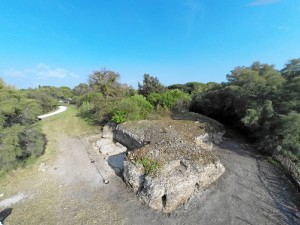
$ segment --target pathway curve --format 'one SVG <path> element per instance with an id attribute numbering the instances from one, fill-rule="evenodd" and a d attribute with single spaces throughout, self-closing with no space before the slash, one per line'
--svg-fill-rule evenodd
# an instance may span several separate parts
<path id="1" fill-rule="evenodd" d="M 59 109 L 57 111 L 42 115 L 38 116 L 39 119 L 43 119 L 54 115 L 58 114 L 67 110 L 67 107 L 65 106 L 59 106 Z"/>

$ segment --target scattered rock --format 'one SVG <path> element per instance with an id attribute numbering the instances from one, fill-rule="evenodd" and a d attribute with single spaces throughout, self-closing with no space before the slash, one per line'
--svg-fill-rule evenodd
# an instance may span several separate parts
<path id="1" fill-rule="evenodd" d="M 39 166 L 38 171 L 40 171 L 45 172 L 48 167 L 46 164 L 47 163 L 41 163 Z"/>
<path id="2" fill-rule="evenodd" d="M 103 127 L 103 131 L 102 138 L 113 139 L 113 134 L 112 130 L 113 131 L 115 127 L 115 124 L 111 123 L 107 124 L 107 125 Z"/>
<path id="3" fill-rule="evenodd" d="M 109 180 L 105 179 L 103 181 L 104 184 L 108 184 L 109 182 Z"/>

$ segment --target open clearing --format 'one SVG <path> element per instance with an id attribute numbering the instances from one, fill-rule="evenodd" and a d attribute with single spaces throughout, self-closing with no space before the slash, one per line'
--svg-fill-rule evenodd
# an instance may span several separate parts
<path id="1" fill-rule="evenodd" d="M 26 168 L 16 170 L 0 181 L 0 202 L 19 194 L 24 197 L 10 204 L 0 205 L 0 212 L 6 207 L 13 207 L 12 213 L 5 221 L 5 225 L 28 224 L 119 224 L 205 224 L 276 224 L 300 224 L 300 220 L 296 215 L 299 210 L 300 196 L 279 169 L 272 165 L 263 157 L 249 149 L 244 145 L 242 140 L 229 139 L 214 149 L 226 169 L 225 174 L 211 187 L 203 192 L 197 193 L 188 203 L 169 215 L 154 211 L 143 205 L 138 201 L 133 193 L 125 185 L 121 178 L 117 176 L 110 177 L 109 184 L 103 184 L 103 179 L 87 154 L 87 147 L 83 142 L 81 137 L 99 133 L 97 129 L 88 125 L 76 116 L 76 110 L 71 106 L 66 112 L 43 120 L 43 128 L 48 140 L 46 152 L 36 163 Z"/>

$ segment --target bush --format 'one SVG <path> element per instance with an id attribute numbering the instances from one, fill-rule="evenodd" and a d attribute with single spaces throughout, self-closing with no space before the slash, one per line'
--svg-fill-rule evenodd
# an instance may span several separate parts
<path id="1" fill-rule="evenodd" d="M 176 108 L 181 107 L 185 107 L 187 108 L 191 100 L 191 96 L 188 94 L 184 93 L 181 91 L 177 89 L 173 89 L 175 90 L 170 90 L 166 92 L 162 93 L 151 93 L 148 97 L 149 102 L 155 106 L 157 106 L 159 105 L 165 108 L 173 109 Z"/>
<path id="2" fill-rule="evenodd" d="M 17 125 L 13 126 L 5 129 L 0 132 L 0 171 L 8 171 L 18 166 L 19 165 L 23 165 L 27 161 L 29 157 L 37 157 L 43 154 L 45 148 L 46 142 L 46 138 L 44 134 L 42 134 L 41 129 L 38 125 L 29 125 L 25 126 Z"/>
<path id="3" fill-rule="evenodd" d="M 46 139 L 45 135 L 41 133 L 41 129 L 37 126 L 27 126 L 29 127 L 25 127 L 23 131 L 18 135 L 19 140 L 19 144 L 21 147 L 21 151 L 19 155 L 17 155 L 17 159 L 19 160 L 23 160 L 31 156 L 36 157 L 37 157 L 43 154 L 44 152 L 45 147 L 46 143 Z"/>
<path id="4" fill-rule="evenodd" d="M 121 123 L 130 120 L 136 120 L 145 119 L 149 113 L 153 111 L 153 107 L 146 99 L 146 98 L 141 95 L 134 95 L 134 96 L 127 98 L 124 99 L 119 102 L 116 107 L 113 111 L 112 121 L 117 123 Z"/>

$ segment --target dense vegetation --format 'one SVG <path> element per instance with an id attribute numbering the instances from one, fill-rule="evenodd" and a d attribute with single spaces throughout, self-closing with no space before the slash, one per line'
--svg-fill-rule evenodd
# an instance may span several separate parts
<path id="1" fill-rule="evenodd" d="M 148 118 L 161 111 L 166 111 L 175 108 L 179 105 L 188 106 L 188 103 L 191 99 L 190 95 L 186 94 L 179 90 L 169 90 L 160 83 L 158 79 L 147 74 L 144 75 L 144 79 L 142 84 L 139 84 L 138 90 L 136 91 L 128 85 L 119 83 L 119 74 L 109 70 L 103 69 L 99 71 L 96 71 L 89 76 L 89 84 L 80 84 L 73 89 L 74 94 L 73 101 L 79 108 L 81 116 L 95 123 L 107 122 L 111 120 L 117 123 L 124 122 L 128 120 L 138 120 Z"/>
<path id="2" fill-rule="evenodd" d="M 138 90 L 119 82 L 120 75 L 114 71 L 103 69 L 96 71 L 89 75 L 88 83 L 82 83 L 72 89 L 65 87 L 58 88 L 46 86 L 35 89 L 17 90 L 0 82 L 0 170 L 5 171 L 25 162 L 28 158 L 42 155 L 46 140 L 36 122 L 36 115 L 50 111 L 57 107 L 59 100 L 70 100 L 78 107 L 79 115 L 92 123 L 99 124 L 110 121 L 120 123 L 130 120 L 155 119 L 165 114 L 178 113 L 189 109 L 209 116 L 233 126 L 246 134 L 257 148 L 270 155 L 279 154 L 289 158 L 300 168 L 300 59 L 292 59 L 280 72 L 272 65 L 255 62 L 248 67 L 242 66 L 234 68 L 227 76 L 227 82 L 220 84 L 212 82 L 206 84 L 197 82 L 191 82 L 184 84 L 174 84 L 167 87 L 161 84 L 157 78 L 145 73 L 143 82 L 138 84 Z"/>
<path id="3" fill-rule="evenodd" d="M 7 85 L 0 79 L 0 158 L 0 175 L 18 166 L 26 164 L 29 160 L 39 156 L 44 152 L 46 141 L 45 135 L 43 134 L 39 125 L 37 122 L 37 116 L 45 112 L 51 111 L 57 107 L 59 99 L 64 98 L 65 93 L 71 93 L 71 89 L 64 87 L 60 88 L 48 87 L 41 87 L 37 89 L 19 90 L 16 89 Z M 61 92 L 62 94 L 58 96 Z"/>
<path id="4" fill-rule="evenodd" d="M 234 126 L 245 133 L 256 145 L 259 149 L 269 154 L 282 154 L 291 158 L 300 168 L 300 164 L 299 160 L 300 156 L 300 59 L 295 59 L 286 64 L 285 68 L 280 71 L 275 70 L 273 65 L 263 64 L 256 62 L 248 67 L 237 67 L 227 75 L 228 82 L 217 85 L 203 92 L 194 95 L 191 108 L 193 111 L 205 114 Z"/>
<path id="5" fill-rule="evenodd" d="M 74 89 L 74 93 L 77 93 L 76 103 L 80 108 L 82 115 L 88 115 L 93 122 L 110 121 L 120 123 L 129 120 L 136 120 L 148 118 L 157 118 L 161 113 L 170 112 L 177 113 L 189 108 L 193 111 L 207 115 L 221 121 L 238 129 L 248 136 L 249 140 L 261 151 L 271 155 L 278 154 L 288 157 L 300 168 L 300 90 L 300 59 L 293 59 L 280 71 L 276 70 L 273 65 L 256 62 L 247 67 L 243 66 L 236 67 L 227 77 L 227 82 L 220 84 L 212 82 L 205 84 L 197 82 L 190 82 L 186 84 L 176 84 L 164 87 L 157 78 L 145 73 L 143 82 L 138 84 L 138 90 L 136 91 L 126 85 L 118 83 L 119 74 L 104 69 L 93 73 L 89 78 L 89 84 L 81 84 Z"/>

